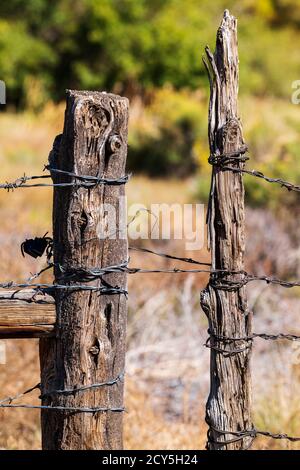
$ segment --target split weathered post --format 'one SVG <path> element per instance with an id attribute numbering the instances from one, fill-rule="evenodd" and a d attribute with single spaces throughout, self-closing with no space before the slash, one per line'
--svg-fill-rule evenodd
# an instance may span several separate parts
<path id="1" fill-rule="evenodd" d="M 123 380 L 103 387 L 87 388 L 91 385 L 111 381 L 123 374 L 125 363 L 126 295 L 118 292 L 111 295 L 104 295 L 96 290 L 69 289 L 55 290 L 56 314 L 56 337 L 40 339 L 41 385 L 42 405 L 82 408 L 123 408 Z M 124 184 L 98 184 L 91 186 L 54 187 L 53 230 L 55 277 L 56 283 L 69 285 L 112 286 L 126 289 L 126 273 L 115 272 L 88 282 L 76 277 L 68 281 L 64 273 L 77 272 L 78 268 L 91 269 L 117 265 L 127 260 L 127 241 L 124 235 L 124 226 L 120 227 L 120 219 L 126 217 L 119 199 L 124 195 Z M 51 168 L 70 172 L 79 175 L 87 175 L 116 180 L 124 176 L 127 151 L 128 99 L 111 94 L 95 92 L 68 91 L 63 135 L 56 138 L 49 160 Z M 42 410 L 42 449 L 60 449 L 64 450 L 83 449 L 122 449 L 122 413 L 113 411 L 87 413 L 79 411 Z M 51 171 L 54 183 L 79 180 L 71 176 Z M 109 222 L 109 218 L 115 210 L 116 225 L 106 238 L 102 239 Z M 86 390 L 70 393 L 57 393 L 58 390 L 75 389 L 86 385 Z"/>
<path id="2" fill-rule="evenodd" d="M 234 450 L 247 448 L 251 443 L 251 436 L 242 437 L 229 432 L 249 431 L 252 427 L 251 412 L 250 360 L 251 341 L 236 338 L 247 338 L 251 333 L 251 314 L 248 309 L 245 288 L 240 282 L 242 274 L 226 274 L 224 271 L 244 271 L 245 230 L 244 223 L 244 190 L 242 174 L 224 169 L 224 163 L 234 168 L 242 168 L 245 149 L 241 123 L 238 116 L 238 63 L 237 20 L 226 10 L 217 35 L 216 49 L 213 55 L 207 47 L 204 60 L 210 79 L 209 134 L 211 160 L 213 164 L 211 190 L 207 219 L 212 260 L 212 271 L 221 270 L 222 272 L 211 275 L 209 284 L 201 294 L 202 307 L 208 318 L 210 334 L 211 360 L 211 387 L 206 409 L 206 419 L 209 426 L 207 449 Z"/>

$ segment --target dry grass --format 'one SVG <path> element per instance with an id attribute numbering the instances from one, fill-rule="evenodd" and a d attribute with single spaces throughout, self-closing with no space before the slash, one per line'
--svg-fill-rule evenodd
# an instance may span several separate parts
<path id="1" fill-rule="evenodd" d="M 199 292 L 208 279 L 202 275 L 145 275 L 141 278 L 132 275 L 129 280 L 129 314 L 126 392 L 125 447 L 129 449 L 177 449 L 204 448 L 206 433 L 204 421 L 204 407 L 209 387 L 209 352 L 203 346 L 206 336 L 207 324 L 199 305 Z M 297 353 L 292 344 L 267 342 L 256 340 L 253 361 L 254 406 L 255 420 L 258 427 L 276 432 L 281 431 L 300 435 L 300 408 L 297 398 L 300 386 L 300 369 L 296 359 Z M 16 191 L 9 195 L 3 191 L 0 195 L 1 224 L 0 229 L 1 252 L 0 267 L 4 280 L 13 279 L 22 280 L 27 278 L 30 272 L 35 272 L 46 262 L 21 257 L 19 245 L 26 237 L 40 235 L 51 229 L 51 189 Z M 39 173 L 45 162 L 54 137 L 61 129 L 63 108 L 49 108 L 39 120 L 27 115 L 0 115 L 0 148 L 1 180 L 7 180 L 26 173 Z M 251 270 L 287 276 L 298 276 L 297 249 L 298 240 L 286 233 L 284 225 L 262 210 L 248 213 L 248 265 Z M 300 334 L 298 313 L 300 300 L 296 293 L 254 284 L 249 287 L 250 304 L 255 314 L 255 330 L 261 332 L 274 332 L 287 331 Z M 23 390 L 39 381 L 38 342 L 34 340 L 7 341 L 7 365 L 0 365 L 0 382 L 1 396 L 7 396 Z M 17 410 L 1 410 L 0 447 L 6 449 L 40 449 L 39 413 L 35 411 Z M 180 181 L 180 192 L 177 181 L 151 180 L 143 177 L 133 178 L 127 189 L 129 201 L 148 205 L 155 202 L 188 202 L 193 190 L 193 181 Z M 132 252 L 131 265 L 147 267 L 174 267 L 170 261 Z M 184 254 L 184 247 L 181 241 L 170 241 L 150 246 L 165 252 Z M 258 439 L 254 445 L 258 448 L 297 448 L 297 444 Z M 204 251 L 188 255 L 208 260 L 208 253 Z M 37 393 L 27 398 L 24 402 L 38 402 Z"/>

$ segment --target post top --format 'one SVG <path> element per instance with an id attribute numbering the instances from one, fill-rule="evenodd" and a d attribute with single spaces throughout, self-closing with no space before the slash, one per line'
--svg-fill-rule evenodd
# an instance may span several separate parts
<path id="1" fill-rule="evenodd" d="M 231 15 L 229 10 L 227 9 L 225 9 L 223 15 L 223 19 L 227 19 L 232 18 L 230 19 L 234 19 L 236 18 L 232 15 Z"/>
<path id="2" fill-rule="evenodd" d="M 113 100 L 121 101 L 125 101 L 127 102 L 129 101 L 127 97 L 125 97 L 104 91 L 86 90 L 75 90 L 67 89 L 66 92 L 67 97 L 82 98 L 90 98 L 93 100 L 99 98 L 97 99 L 109 98 Z"/>

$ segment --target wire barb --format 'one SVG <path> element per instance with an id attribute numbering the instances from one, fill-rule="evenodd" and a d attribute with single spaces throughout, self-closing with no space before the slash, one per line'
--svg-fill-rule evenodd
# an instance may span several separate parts
<path id="1" fill-rule="evenodd" d="M 57 395 L 69 395 L 94 389 L 101 388 L 105 386 L 111 386 L 115 385 L 120 382 L 124 380 L 125 372 L 122 372 L 115 378 L 104 382 L 96 383 L 90 385 L 78 386 L 72 387 L 74 388 L 64 389 L 52 390 L 47 392 L 43 392 L 39 398 L 43 399 L 50 396 Z"/>
<path id="2" fill-rule="evenodd" d="M 130 246 L 128 250 L 142 252 L 165 258 L 170 259 L 181 261 L 188 263 L 202 265 L 207 266 L 211 266 L 211 263 L 203 262 L 191 258 L 185 257 L 178 257 L 168 254 L 158 252 L 148 249 L 145 248 L 135 247 Z"/>
<path id="3" fill-rule="evenodd" d="M 263 339 L 266 340 L 283 340 L 296 341 L 300 341 L 300 337 L 299 335 L 289 334 L 285 334 L 281 333 L 277 334 L 255 333 L 252 334 L 248 336 L 240 337 L 230 337 L 219 335 L 208 330 L 208 332 L 209 336 L 214 338 L 216 341 L 228 343 L 232 342 L 247 341 L 252 341 L 257 338 Z"/>
<path id="4" fill-rule="evenodd" d="M 300 336 L 292 334 L 285 334 L 281 333 L 277 334 L 255 333 L 248 336 L 238 337 L 230 337 L 217 334 L 212 332 L 209 329 L 208 332 L 209 336 L 204 344 L 205 347 L 215 351 L 218 353 L 222 354 L 225 358 L 234 356 L 237 354 L 242 353 L 248 350 L 252 347 L 253 340 L 257 338 L 268 340 L 279 340 L 300 341 Z M 244 342 L 249 343 L 244 346 L 239 347 L 234 349 L 230 349 L 222 348 L 211 343 L 211 339 L 213 339 L 217 342 L 221 342 L 227 344 L 239 342 Z"/>
<path id="5" fill-rule="evenodd" d="M 127 183 L 132 175 L 125 175 L 119 178 L 107 178 L 95 176 L 87 175 L 79 175 L 73 172 L 68 171 L 59 169 L 53 168 L 49 165 L 46 165 L 44 169 L 49 171 L 50 173 L 54 173 L 61 174 L 72 177 L 80 181 L 75 183 L 54 183 L 54 186 L 64 186 L 62 185 L 69 186 L 71 185 L 76 186 L 93 186 L 101 184 L 104 185 L 122 185 Z"/>
<path id="6" fill-rule="evenodd" d="M 53 173 L 58 173 L 63 174 L 67 176 L 73 177 L 75 181 L 68 182 L 50 183 L 27 183 L 30 181 L 51 178 L 51 174 L 28 176 L 24 175 L 18 178 L 14 181 L 0 184 L 0 189 L 4 189 L 8 191 L 8 192 L 20 188 L 53 187 L 59 188 L 66 187 L 92 187 L 98 185 L 113 185 L 117 186 L 125 184 L 129 181 L 131 175 L 125 175 L 119 178 L 107 178 L 94 176 L 84 175 L 78 175 L 75 173 L 57 169 L 51 168 L 48 164 L 44 169 L 48 170 Z"/>

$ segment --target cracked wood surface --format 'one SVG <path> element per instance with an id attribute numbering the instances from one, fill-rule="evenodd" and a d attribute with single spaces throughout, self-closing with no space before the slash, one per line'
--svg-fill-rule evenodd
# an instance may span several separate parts
<path id="1" fill-rule="evenodd" d="M 56 339 L 41 339 L 40 351 L 42 394 L 50 390 L 68 388 L 102 382 L 115 378 L 125 368 L 126 299 L 124 295 L 100 295 L 97 291 L 79 291 L 74 292 L 56 291 L 57 328 Z M 124 176 L 127 150 L 128 99 L 107 93 L 68 91 L 64 130 L 63 135 L 56 138 L 49 159 L 52 167 L 80 174 L 114 178 Z M 53 222 L 54 261 L 67 269 L 76 267 L 93 268 L 118 264 L 127 260 L 127 238 L 100 239 L 100 234 L 108 224 L 108 214 L 104 204 L 109 204 L 116 209 L 116 232 L 119 232 L 119 217 L 127 217 L 120 212 L 119 197 L 124 195 L 124 185 L 116 186 L 97 185 L 91 188 L 78 187 L 54 188 Z M 81 413 L 59 412 L 42 410 L 42 449 L 85 449 L 122 449 L 122 413 Z M 43 399 L 43 405 L 87 407 L 123 407 L 123 382 L 118 384 L 68 395 L 56 395 Z M 114 286 L 126 288 L 126 273 L 115 273 L 104 276 L 105 281 Z M 52 173 L 54 182 L 71 181 L 73 177 Z M 87 284 L 98 286 L 101 281 L 97 280 Z M 58 280 L 60 274 L 57 267 L 54 274 Z"/>
<path id="2" fill-rule="evenodd" d="M 234 436 L 218 432 L 215 430 L 236 431 L 252 429 L 251 412 L 250 349 L 228 356 L 211 348 L 211 387 L 206 409 L 206 418 L 210 428 L 210 438 L 206 447 L 211 450 L 235 450 L 248 448 L 252 438 L 247 437 L 231 443 L 221 444 L 225 441 L 234 440 Z M 241 122 L 238 117 L 238 63 L 237 20 L 226 11 L 217 34 L 216 50 L 213 55 L 207 47 L 205 62 L 210 81 L 209 131 L 210 154 L 222 154 L 236 151 L 244 145 Z M 213 166 L 210 199 L 208 213 L 208 228 L 212 261 L 212 269 L 224 269 L 240 271 L 244 269 L 245 229 L 244 214 L 244 189 L 242 175 L 228 171 L 221 171 L 219 166 Z M 233 292 L 214 289 L 210 283 L 201 294 L 202 307 L 208 318 L 210 332 L 225 337 L 244 337 L 251 335 L 251 313 L 248 309 L 245 286 Z M 210 346 L 231 351 L 245 347 L 245 342 L 223 342 L 211 337 Z M 242 168 L 243 163 L 237 162 L 232 165 Z"/>

